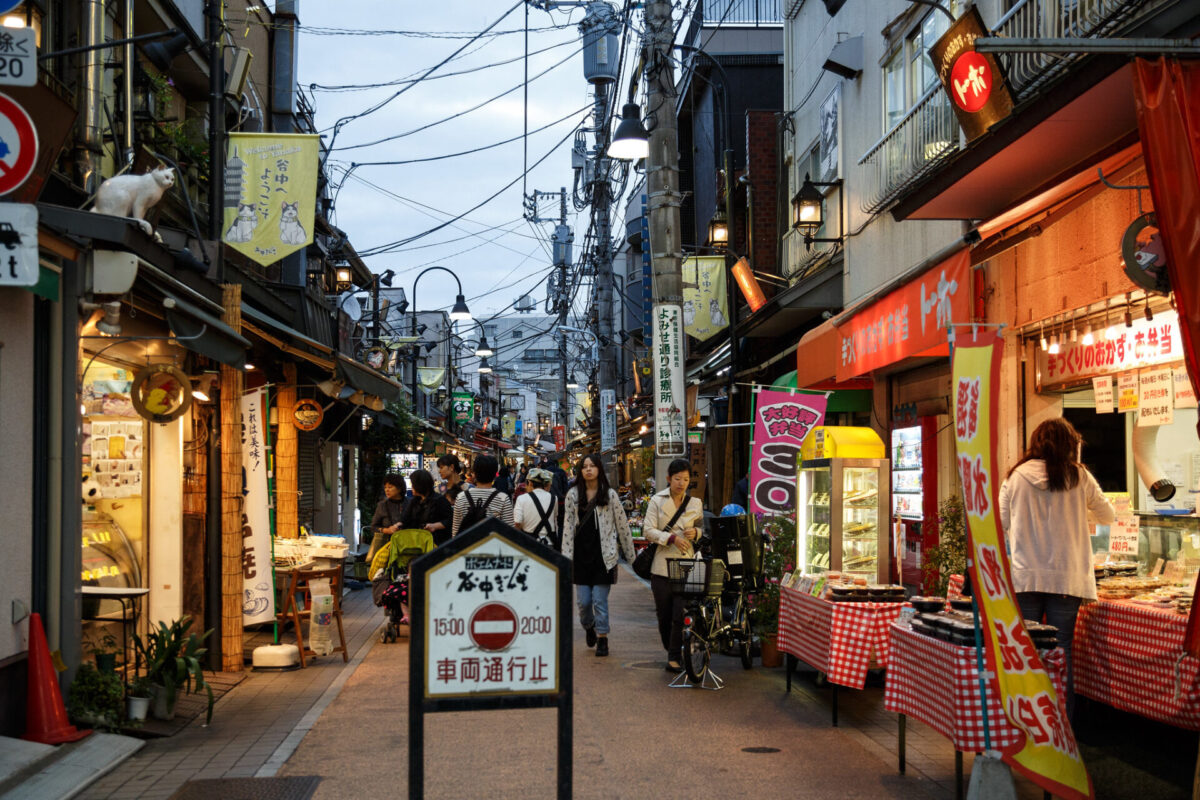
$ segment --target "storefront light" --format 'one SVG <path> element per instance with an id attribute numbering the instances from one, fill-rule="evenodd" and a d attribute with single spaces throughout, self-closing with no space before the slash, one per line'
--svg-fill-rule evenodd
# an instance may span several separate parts
<path id="1" fill-rule="evenodd" d="M 1047 351 L 1051 355 L 1057 355 L 1060 351 L 1060 346 L 1057 334 L 1053 334 L 1052 333 Z"/>
<path id="2" fill-rule="evenodd" d="M 1094 344 L 1094 338 L 1090 323 L 1086 323 L 1082 339 L 1082 344 L 1085 346 L 1090 346 Z"/>

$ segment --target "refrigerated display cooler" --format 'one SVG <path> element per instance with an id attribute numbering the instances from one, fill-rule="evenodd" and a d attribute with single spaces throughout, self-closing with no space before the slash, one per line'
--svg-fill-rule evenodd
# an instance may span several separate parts
<path id="1" fill-rule="evenodd" d="M 828 428 L 816 428 L 805 441 L 797 474 L 797 565 L 803 573 L 819 573 L 831 570 L 865 578 L 874 583 L 889 582 L 891 529 L 890 471 L 882 440 L 869 428 Z"/>
<path id="2" fill-rule="evenodd" d="M 922 429 L 918 426 L 903 428 L 897 428 L 892 430 L 892 511 L 894 516 L 900 519 L 915 520 L 923 520 L 922 485 Z"/>

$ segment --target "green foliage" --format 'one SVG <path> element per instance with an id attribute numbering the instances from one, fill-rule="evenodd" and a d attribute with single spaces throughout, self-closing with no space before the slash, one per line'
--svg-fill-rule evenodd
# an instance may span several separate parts
<path id="1" fill-rule="evenodd" d="M 390 414 L 393 425 L 386 425 L 377 420 L 363 433 L 359 467 L 359 491 L 358 504 L 362 519 L 368 524 L 374 513 L 375 505 L 383 496 L 383 480 L 389 472 L 389 452 L 413 452 L 418 445 L 417 438 L 414 434 L 415 422 L 407 405 L 400 403 L 389 403 L 381 415 Z"/>
<path id="2" fill-rule="evenodd" d="M 922 558 L 923 583 L 928 587 L 932 586 L 932 593 L 937 596 L 946 596 L 950 574 L 965 574 L 966 568 L 967 534 L 962 499 L 956 494 L 939 504 L 938 522 L 939 544 L 925 551 Z"/>
<path id="3" fill-rule="evenodd" d="M 211 629 L 202 635 L 187 632 L 192 623 L 191 617 L 185 616 L 168 624 L 160 621 L 157 629 L 152 629 L 144 639 L 135 633 L 135 646 L 145 665 L 145 677 L 149 682 L 165 687 L 168 707 L 173 707 L 179 690 L 187 693 L 198 692 L 202 689 L 207 690 L 208 700 L 206 723 L 211 721 L 214 700 L 211 687 L 204 682 L 201 659 L 208 650 L 200 645 L 212 633 Z"/>
<path id="4" fill-rule="evenodd" d="M 68 691 L 67 707 L 71 717 L 76 720 L 92 722 L 97 728 L 105 730 L 119 730 L 123 714 L 123 696 L 121 679 L 114 673 L 101 672 L 92 663 L 82 663 Z"/>
<path id="5" fill-rule="evenodd" d="M 780 580 L 784 574 L 795 569 L 796 559 L 796 532 L 794 519 L 786 516 L 764 516 L 759 518 L 758 523 L 764 542 L 762 565 L 762 586 L 750 599 L 750 612 L 754 629 L 760 633 L 771 634 L 777 632 L 780 597 Z"/>
<path id="6" fill-rule="evenodd" d="M 88 638 L 86 645 L 90 653 L 97 656 L 108 654 L 116 654 L 120 652 L 120 648 L 116 639 L 110 631 L 105 631 L 103 634 Z"/>
<path id="7" fill-rule="evenodd" d="M 142 675 L 135 678 L 127 684 L 127 689 L 129 697 L 146 698 L 151 697 L 151 693 L 152 683 L 148 676 Z"/>

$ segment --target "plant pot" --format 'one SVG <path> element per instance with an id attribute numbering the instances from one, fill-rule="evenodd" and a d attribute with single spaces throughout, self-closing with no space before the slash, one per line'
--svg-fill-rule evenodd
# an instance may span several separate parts
<path id="1" fill-rule="evenodd" d="M 152 698 L 150 711 L 153 718 L 166 721 L 173 719 L 175 712 L 175 706 L 174 702 L 169 702 L 169 697 L 165 686 L 154 684 L 152 687 Z"/>
<path id="2" fill-rule="evenodd" d="M 761 660 L 763 668 L 775 668 L 780 667 L 783 663 L 783 658 L 778 648 L 776 634 L 764 634 L 761 639 Z"/>
<path id="3" fill-rule="evenodd" d="M 96 653 L 95 656 L 96 667 L 99 672 L 107 674 L 115 674 L 116 670 L 116 663 L 117 653 Z"/>
<path id="4" fill-rule="evenodd" d="M 149 697 L 141 697 L 130 696 L 126 697 L 127 716 L 130 721 L 145 721 L 152 699 Z"/>

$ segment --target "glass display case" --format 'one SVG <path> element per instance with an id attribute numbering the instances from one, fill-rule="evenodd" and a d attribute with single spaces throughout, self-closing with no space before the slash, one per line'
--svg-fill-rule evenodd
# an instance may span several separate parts
<path id="1" fill-rule="evenodd" d="M 890 509 L 890 472 L 888 459 L 834 458 L 801 462 L 797 475 L 797 557 L 799 570 L 808 573 L 818 573 L 829 570 L 866 578 L 874 583 L 887 583 L 889 575 Z"/>
<path id="2" fill-rule="evenodd" d="M 898 518 L 912 520 L 919 520 L 923 519 L 921 427 L 914 427 L 893 429 L 891 450 L 892 456 L 892 514 Z"/>

